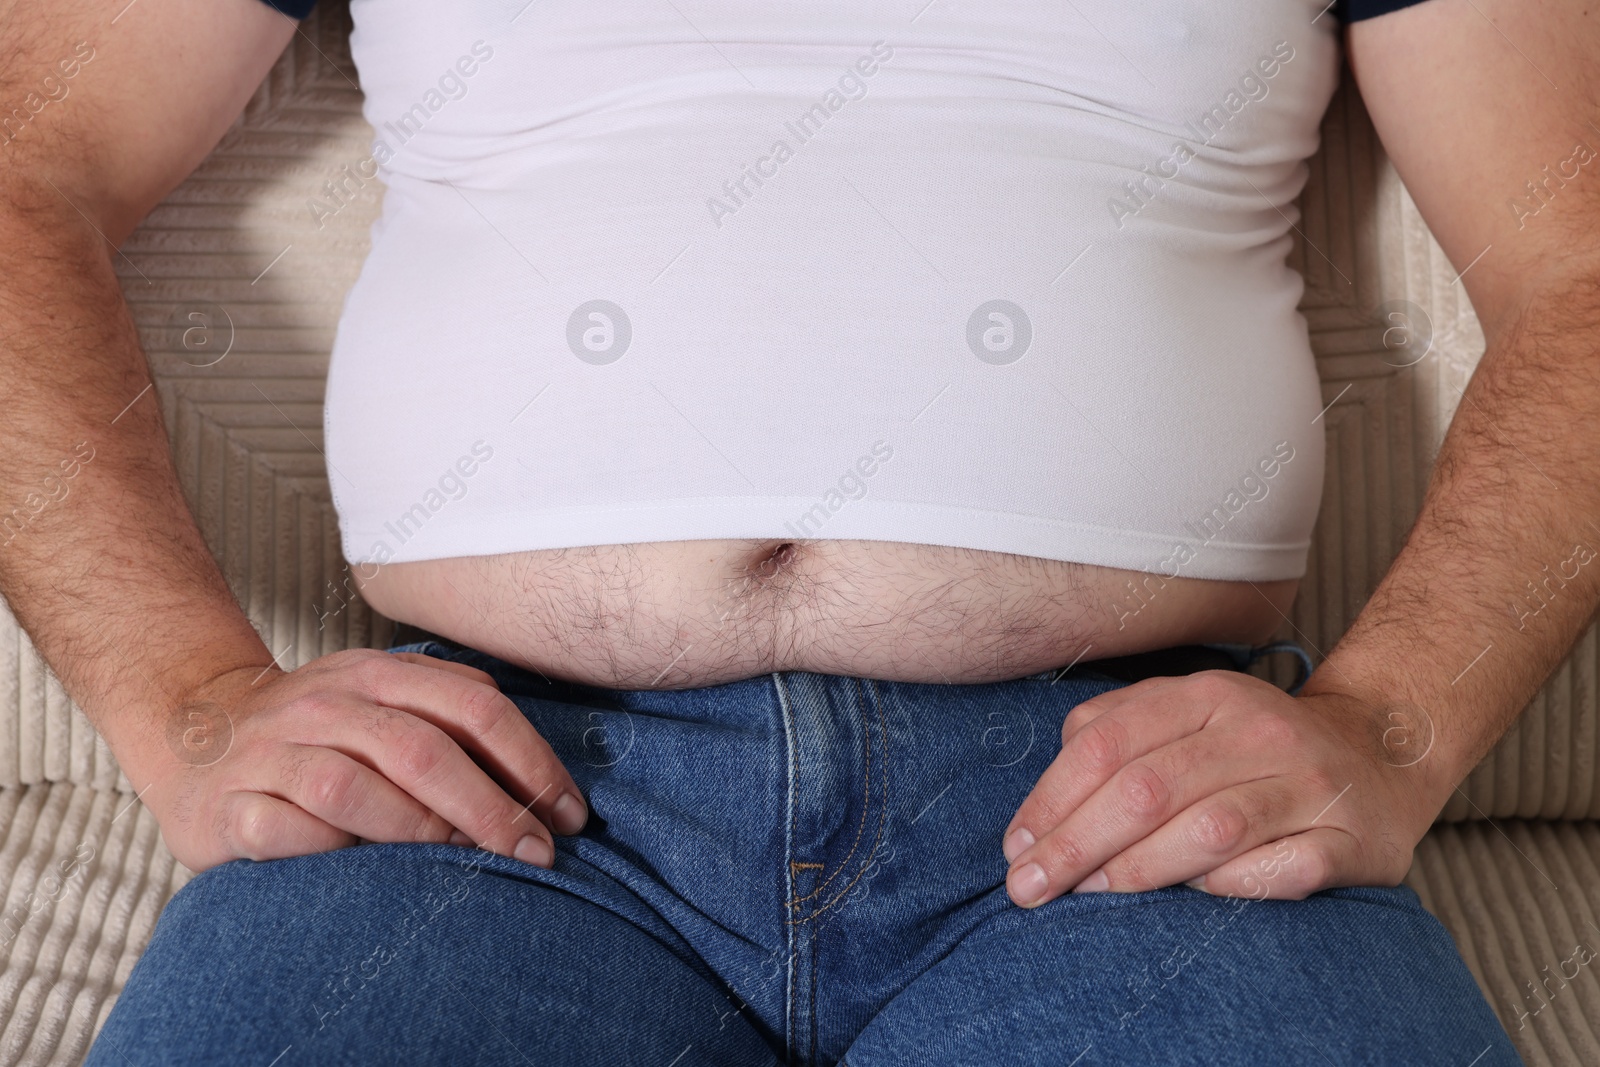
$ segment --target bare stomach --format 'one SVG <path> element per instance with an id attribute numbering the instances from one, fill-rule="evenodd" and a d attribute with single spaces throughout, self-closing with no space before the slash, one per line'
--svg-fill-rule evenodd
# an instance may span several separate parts
<path id="1" fill-rule="evenodd" d="M 1299 579 L 1265 582 L 1201 580 L 960 548 L 879 541 L 700 540 L 546 550 L 363 567 L 362 594 L 373 607 L 387 615 L 551 677 L 614 688 L 681 688 L 715 684 L 779 670 L 801 670 L 902 681 L 977 682 L 1016 678 L 1067 664 L 1196 642 L 1263 642 L 1283 624 Z"/>

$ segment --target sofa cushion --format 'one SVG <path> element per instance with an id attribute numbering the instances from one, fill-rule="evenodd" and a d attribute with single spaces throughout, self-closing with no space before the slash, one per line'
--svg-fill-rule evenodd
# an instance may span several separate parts
<path id="1" fill-rule="evenodd" d="M 1420 845 L 1408 882 L 1450 931 L 1467 963 L 1528 1065 L 1600 1064 L 1600 952 L 1600 822 L 1479 821 L 1437 826 Z"/>

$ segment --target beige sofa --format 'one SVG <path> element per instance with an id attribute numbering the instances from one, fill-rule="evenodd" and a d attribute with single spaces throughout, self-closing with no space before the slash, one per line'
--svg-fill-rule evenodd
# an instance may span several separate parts
<path id="1" fill-rule="evenodd" d="M 252 620 L 284 663 L 301 663 L 344 646 L 384 643 L 393 626 L 348 597 L 320 448 L 323 378 L 339 306 L 360 264 L 381 189 L 347 176 L 368 153 L 369 136 L 346 46 L 348 16 L 336 3 L 308 22 L 222 145 L 128 242 L 117 265 L 155 371 L 180 470 L 207 537 Z M 1330 466 L 1310 572 L 1285 634 L 1323 652 L 1335 644 L 1394 555 L 1416 511 L 1433 454 L 1484 341 L 1454 275 L 1382 153 L 1349 78 L 1325 119 L 1323 149 L 1313 162 L 1295 261 L 1307 278 L 1304 307 L 1324 382 Z M 8 615 L 0 620 L 0 893 L 0 1064 L 78 1063 L 148 938 L 161 906 L 189 876 L 165 851 L 155 822 Z M 1529 1064 L 1600 1064 L 1600 967 L 1578 963 L 1600 948 L 1600 798 L 1597 794 L 1596 644 L 1591 631 L 1421 845 L 1409 881 L 1445 923 Z M 1379 308 L 1407 300 L 1431 321 L 1432 349 L 1419 361 L 1384 348 Z M 344 181 L 340 205 L 323 186 Z"/>

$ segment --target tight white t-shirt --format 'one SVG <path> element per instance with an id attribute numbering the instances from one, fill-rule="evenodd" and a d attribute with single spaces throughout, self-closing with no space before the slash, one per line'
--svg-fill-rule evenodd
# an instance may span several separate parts
<path id="1" fill-rule="evenodd" d="M 711 538 L 866 539 L 949 545 L 1203 578 L 1269 580 L 1303 575 L 1323 479 L 1322 396 L 1298 302 L 1304 282 L 1286 263 L 1307 168 L 1338 73 L 1337 24 L 1316 0 L 1122 0 L 760 4 L 490 0 L 352 0 L 352 46 L 377 140 L 357 169 L 388 186 L 368 258 L 340 319 L 326 397 L 326 448 L 345 552 L 351 562 L 407 561 L 571 546 Z"/>

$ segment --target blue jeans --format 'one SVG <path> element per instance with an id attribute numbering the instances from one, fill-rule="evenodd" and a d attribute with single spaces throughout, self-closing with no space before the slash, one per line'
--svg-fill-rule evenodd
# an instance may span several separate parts
<path id="1" fill-rule="evenodd" d="M 272 862 L 233 861 L 199 874 L 171 900 L 86 1062 L 94 1067 L 155 1064 L 471 1064 L 834 1065 L 1370 1064 L 1493 1067 L 1521 1062 L 1445 931 L 1407 887 L 1336 889 L 1299 902 L 1216 898 L 1183 886 L 1136 894 L 1068 894 L 1029 912 L 1006 896 L 1000 832 L 1058 750 L 1061 724 L 1073 705 L 1126 683 L 1082 667 L 987 685 L 906 684 L 791 671 L 693 690 L 623 691 L 550 681 L 474 651 L 428 642 L 404 647 L 487 669 L 563 759 L 591 806 L 590 824 L 576 837 L 559 837 L 553 870 L 449 844 L 372 844 Z"/>

